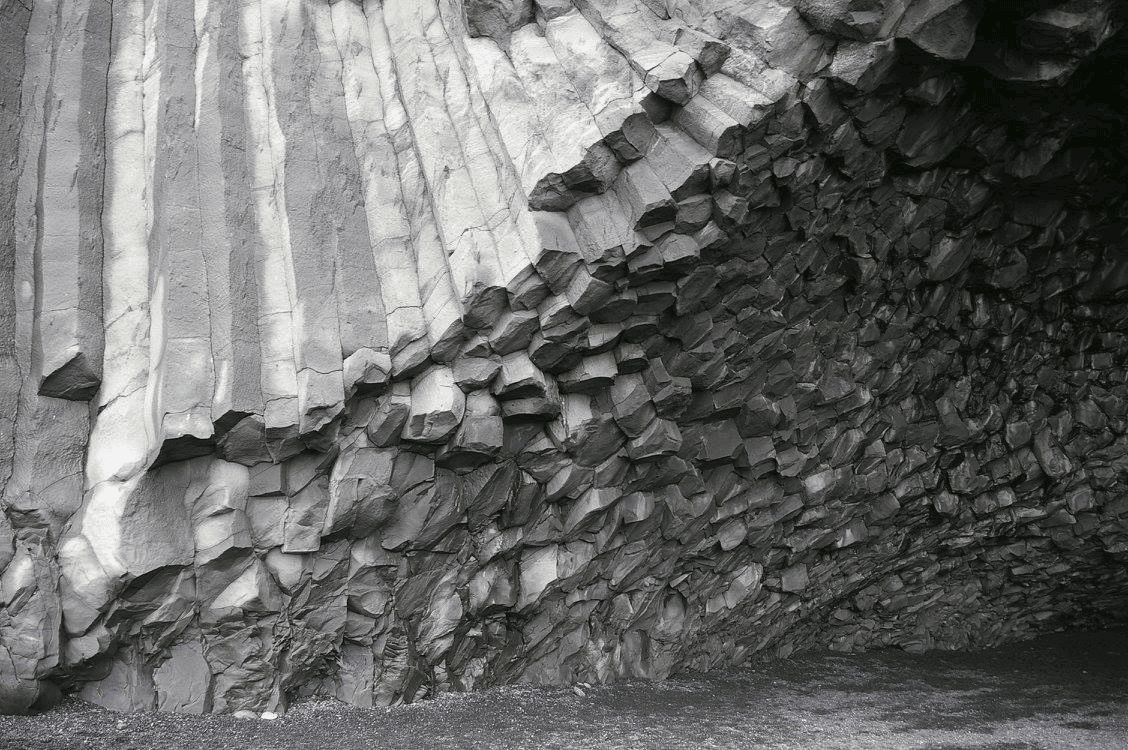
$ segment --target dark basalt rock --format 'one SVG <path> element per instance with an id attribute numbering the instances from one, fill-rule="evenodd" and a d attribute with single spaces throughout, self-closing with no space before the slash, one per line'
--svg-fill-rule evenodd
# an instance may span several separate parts
<path id="1" fill-rule="evenodd" d="M 100 377 L 96 369 L 89 367 L 84 353 L 78 353 L 64 365 L 44 378 L 39 387 L 38 395 L 80 401 L 90 400 L 96 393 L 100 385 Z"/>

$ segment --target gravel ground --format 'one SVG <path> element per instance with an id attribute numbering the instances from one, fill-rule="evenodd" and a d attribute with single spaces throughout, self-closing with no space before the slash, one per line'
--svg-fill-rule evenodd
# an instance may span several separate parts
<path id="1" fill-rule="evenodd" d="M 630 682 L 587 690 L 515 686 L 466 695 L 446 695 L 431 701 L 388 709 L 359 710 L 329 701 L 296 705 L 281 719 L 266 721 L 219 716 L 190 717 L 152 712 L 119 715 L 72 698 L 47 713 L 31 717 L 0 716 L 0 749 L 25 750 L 84 748 L 123 750 L 171 749 L 232 750 L 427 748 L 811 748 L 964 750 L 1128 749 L 1128 628 L 1090 633 L 1058 634 L 992 651 L 910 655 L 895 651 L 853 655 L 818 652 L 709 675 L 690 675 L 660 683 Z"/>

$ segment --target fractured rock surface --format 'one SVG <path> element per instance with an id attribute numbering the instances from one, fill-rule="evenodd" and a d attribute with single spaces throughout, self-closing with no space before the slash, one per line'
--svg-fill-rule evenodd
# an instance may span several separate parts
<path id="1" fill-rule="evenodd" d="M 558 683 L 656 677 L 810 647 L 920 649 L 992 644 L 1046 628 L 1128 618 L 1128 265 L 1125 261 L 1124 18 L 1114 3 L 908 1 L 500 0 L 205 2 L 0 2 L 0 683 L 0 711 L 29 711 L 65 687 L 110 708 L 192 712 L 281 711 L 295 698 L 329 695 L 364 707 L 517 680 Z"/>

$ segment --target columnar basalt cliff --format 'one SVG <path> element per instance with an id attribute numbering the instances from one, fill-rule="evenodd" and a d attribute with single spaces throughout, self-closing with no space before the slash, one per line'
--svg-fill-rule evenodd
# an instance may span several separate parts
<path id="1" fill-rule="evenodd" d="M 292 700 L 321 694 L 366 707 L 518 680 L 564 683 L 666 675 L 810 648 L 983 646 L 1050 628 L 1128 619 L 1128 215 L 1124 11 L 1110 0 L 994 3 L 953 0 L 26 0 L 0 1 L 0 705 L 22 711 L 68 688 L 106 707 L 190 712 L 283 711 Z"/>

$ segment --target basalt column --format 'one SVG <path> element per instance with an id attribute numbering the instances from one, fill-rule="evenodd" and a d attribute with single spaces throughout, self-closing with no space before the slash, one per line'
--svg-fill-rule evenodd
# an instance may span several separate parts
<path id="1" fill-rule="evenodd" d="M 1128 620 L 1128 232 L 1124 10 L 1109 0 L 993 4 L 971 0 L 536 0 L 35 0 L 0 0 L 0 706 L 22 712 L 69 690 L 107 707 L 187 712 L 282 711 L 294 700 L 327 696 L 365 707 L 521 680 L 559 684 L 663 676 L 806 649 L 945 648 L 991 645 L 1051 628 L 1097 626 Z"/>

